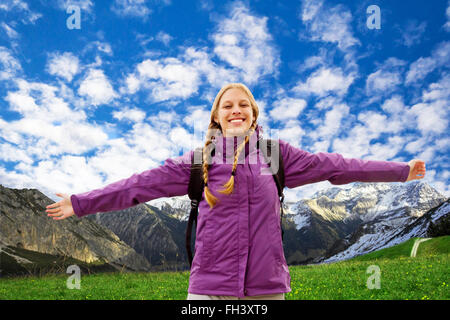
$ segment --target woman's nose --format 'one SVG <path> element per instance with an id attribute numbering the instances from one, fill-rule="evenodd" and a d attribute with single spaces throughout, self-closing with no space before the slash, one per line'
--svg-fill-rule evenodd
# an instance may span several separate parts
<path id="1" fill-rule="evenodd" d="M 238 107 L 240 106 L 233 106 L 232 110 L 232 114 L 240 114 L 241 112 L 240 108 Z"/>

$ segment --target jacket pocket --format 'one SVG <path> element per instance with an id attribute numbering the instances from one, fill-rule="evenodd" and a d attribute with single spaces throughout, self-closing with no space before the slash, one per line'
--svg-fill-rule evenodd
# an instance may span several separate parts
<path id="1" fill-rule="evenodd" d="M 280 217 L 275 211 L 270 214 L 270 218 L 268 224 L 270 245 L 272 253 L 272 256 L 274 260 L 274 264 L 278 267 L 282 264 L 284 258 L 283 246 L 281 234 Z"/>
<path id="2" fill-rule="evenodd" d="M 203 270 L 212 270 L 212 269 L 214 265 L 214 238 L 215 240 L 214 232 L 211 220 L 207 220 L 205 225 L 203 237 L 203 246 L 201 254 L 200 265 Z"/>

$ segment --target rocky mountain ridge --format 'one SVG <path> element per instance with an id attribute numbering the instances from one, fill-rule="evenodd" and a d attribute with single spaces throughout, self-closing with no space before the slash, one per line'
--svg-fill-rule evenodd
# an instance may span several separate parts
<path id="1" fill-rule="evenodd" d="M 38 253 L 62 257 L 69 257 L 88 264 L 106 264 L 120 270 L 141 271 L 148 271 L 151 267 L 147 260 L 138 254 L 129 246 L 108 229 L 88 219 L 79 219 L 74 216 L 57 222 L 46 216 L 45 207 L 53 201 L 36 189 L 13 189 L 0 186 L 0 249 L 1 253 L 0 270 L 5 268 L 4 264 L 6 260 L 14 260 L 19 264 L 24 263 L 20 249 Z"/>

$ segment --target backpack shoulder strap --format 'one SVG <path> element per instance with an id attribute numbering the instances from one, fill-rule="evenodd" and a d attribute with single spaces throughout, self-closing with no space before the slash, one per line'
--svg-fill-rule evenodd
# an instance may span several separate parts
<path id="1" fill-rule="evenodd" d="M 194 150 L 193 156 L 191 160 L 190 178 L 188 188 L 188 195 L 191 201 L 196 200 L 200 201 L 202 196 L 204 183 L 202 177 L 202 170 L 203 148 L 199 147 Z"/>
<path id="2" fill-rule="evenodd" d="M 194 223 L 197 224 L 198 209 L 198 205 L 201 200 L 203 192 L 204 184 L 202 177 L 202 163 L 203 147 L 195 148 L 191 161 L 190 178 L 188 188 L 188 195 L 191 201 L 191 209 L 187 226 L 186 231 L 186 249 L 188 257 L 189 265 L 192 265 L 193 256 L 191 248 L 191 239 L 192 231 Z"/>
<path id="3" fill-rule="evenodd" d="M 274 178 L 277 185 L 279 197 L 283 197 L 283 190 L 285 186 L 284 166 L 283 161 L 283 157 L 281 151 L 280 146 L 278 141 L 273 139 L 260 139 L 257 143 L 264 156 L 265 159 L 269 165 L 269 167 L 272 172 Z"/>
<path id="4" fill-rule="evenodd" d="M 272 139 L 262 139 L 257 141 L 257 146 L 262 152 L 268 164 L 273 176 L 275 182 L 277 187 L 278 193 L 280 200 L 280 222 L 282 237 L 283 239 L 284 233 L 282 222 L 284 211 L 284 195 L 283 191 L 285 186 L 284 166 L 282 153 L 280 147 L 279 141 Z M 260 145 L 260 140 L 262 145 Z"/>

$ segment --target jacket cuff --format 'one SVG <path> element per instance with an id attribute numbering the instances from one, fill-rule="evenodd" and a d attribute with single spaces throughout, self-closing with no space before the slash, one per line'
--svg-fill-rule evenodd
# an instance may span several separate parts
<path id="1" fill-rule="evenodd" d="M 407 179 L 409 175 L 410 170 L 410 166 L 406 163 L 404 168 L 402 169 L 399 180 L 402 182 L 406 182 Z"/>
<path id="2" fill-rule="evenodd" d="M 70 199 L 71 201 L 74 212 L 78 218 L 80 218 L 84 215 L 81 210 L 77 197 L 75 195 L 71 195 Z"/>

